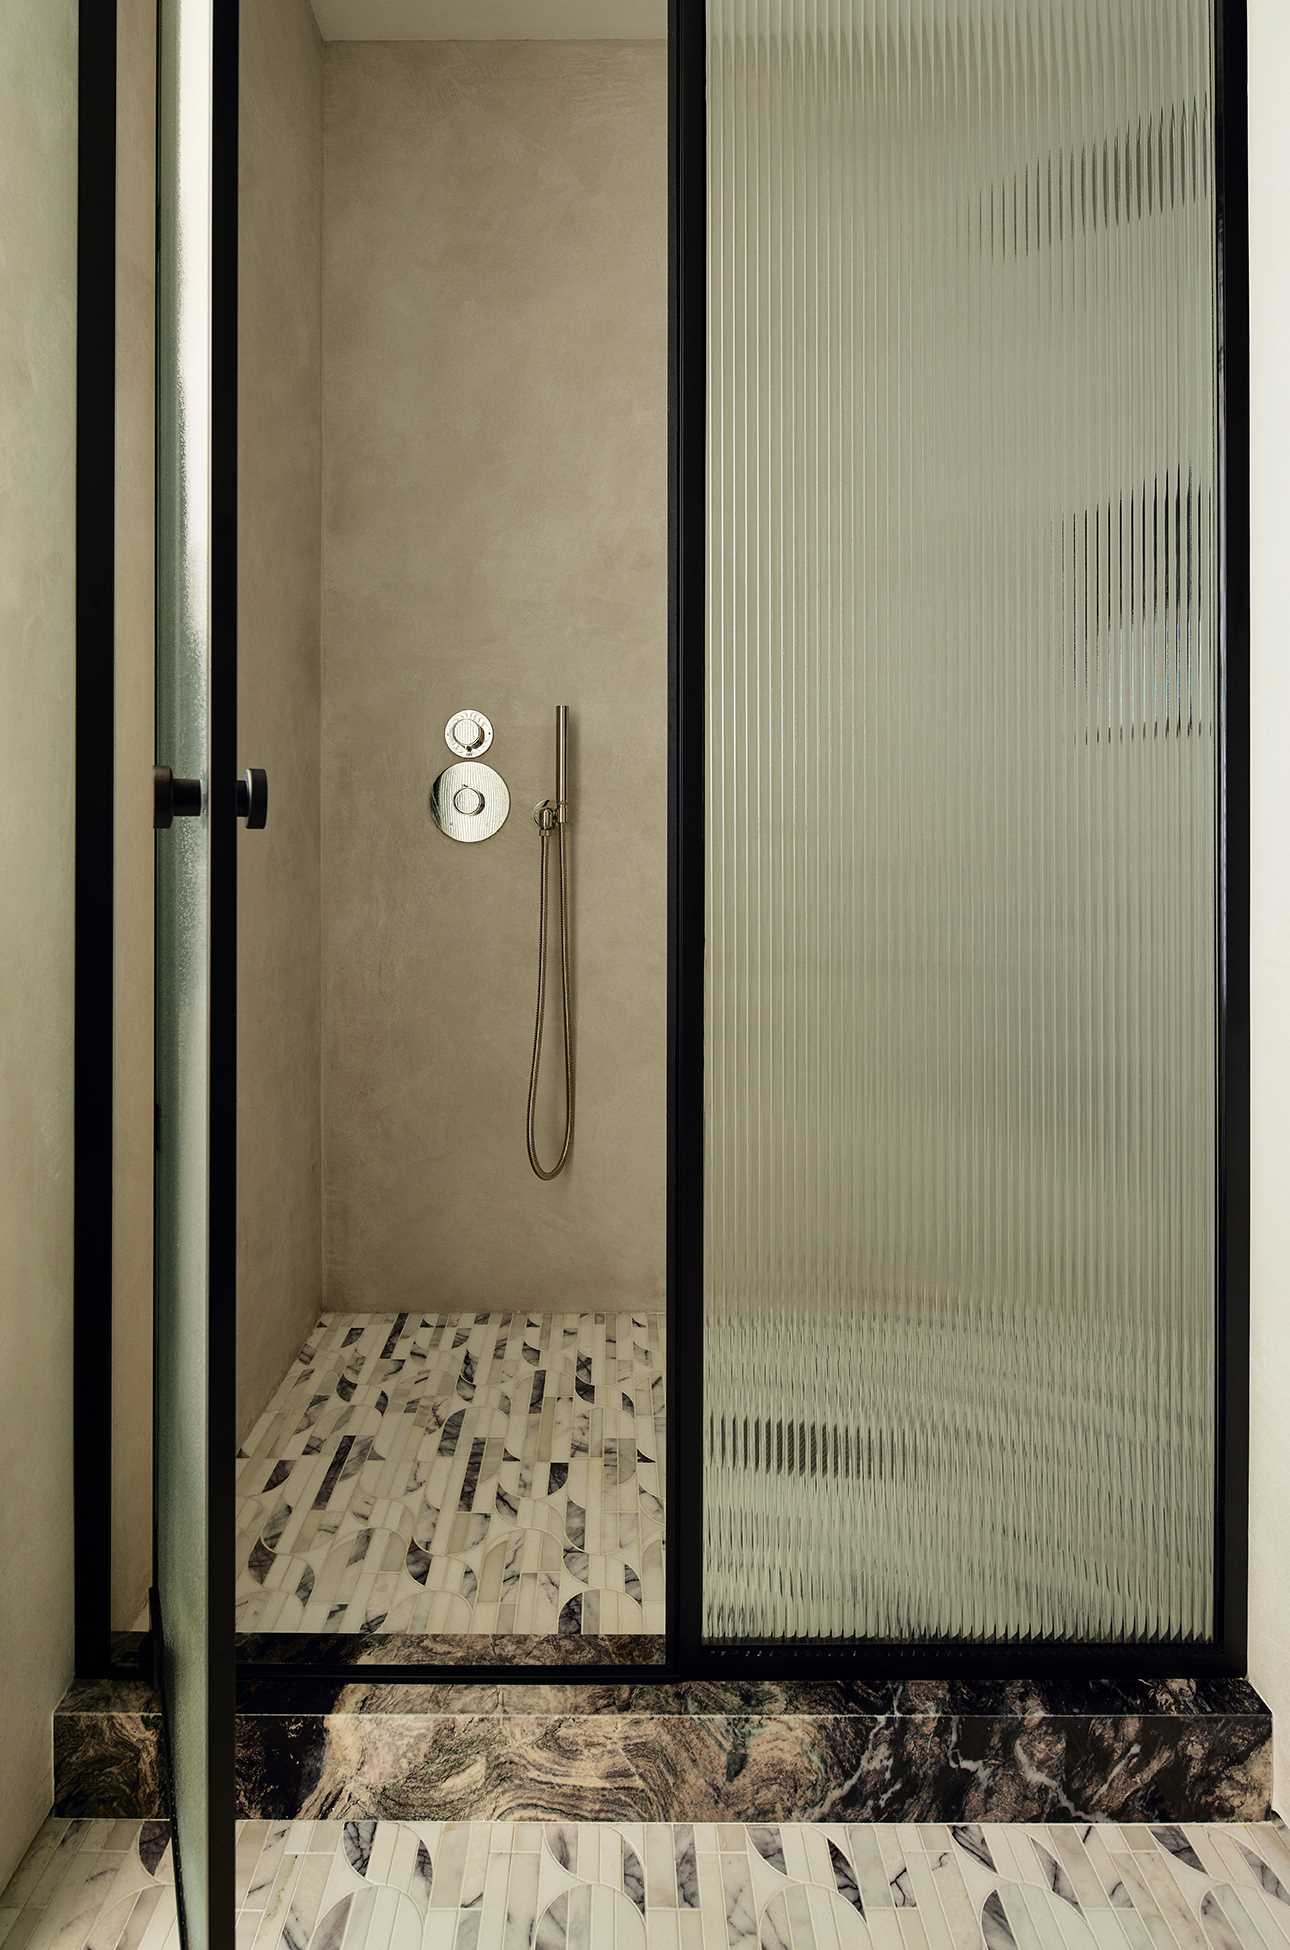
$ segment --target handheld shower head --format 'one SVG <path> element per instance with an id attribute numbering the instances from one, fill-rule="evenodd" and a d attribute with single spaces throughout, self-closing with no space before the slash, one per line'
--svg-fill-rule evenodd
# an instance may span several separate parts
<path id="1" fill-rule="evenodd" d="M 567 792 L 567 751 L 569 706 L 559 704 L 556 708 L 556 792 L 557 818 L 562 824 L 566 816 Z"/>

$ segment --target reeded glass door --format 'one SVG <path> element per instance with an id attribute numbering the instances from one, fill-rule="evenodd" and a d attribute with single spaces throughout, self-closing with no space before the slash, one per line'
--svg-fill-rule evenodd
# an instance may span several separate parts
<path id="1" fill-rule="evenodd" d="M 235 115 L 236 8 L 232 0 L 162 0 L 159 15 L 157 418 L 156 851 L 155 1588 L 181 1908 L 188 1950 L 230 1944 L 233 1937 L 233 1668 L 232 1537 L 235 1102 L 235 564 L 231 395 L 225 382 L 235 322 L 235 268 L 228 225 L 237 181 L 230 167 Z"/>
<path id="2" fill-rule="evenodd" d="M 706 696 L 703 1633 L 710 1640 L 1205 1644 L 1215 1637 L 1217 957 L 1219 702 L 1214 4 L 1200 0 L 707 0 L 708 358 Z"/>

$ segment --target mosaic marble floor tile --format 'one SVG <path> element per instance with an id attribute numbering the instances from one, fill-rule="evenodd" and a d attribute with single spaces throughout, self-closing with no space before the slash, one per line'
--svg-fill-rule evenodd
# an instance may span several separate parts
<path id="1" fill-rule="evenodd" d="M 1286 1950 L 1290 1943 L 1290 1835 L 1283 1825 L 758 1824 L 623 1825 L 394 1822 L 244 1822 L 236 1846 L 237 1950 Z M 50 1820 L 0 1899 L 0 1950 L 178 1950 L 172 1864 L 166 1823 Z"/>
<path id="2" fill-rule="evenodd" d="M 664 1631 L 664 1320 L 662 1314 L 416 1314 L 324 1314 L 238 1456 L 237 1628 L 242 1633 L 323 1633 L 631 1635 Z"/>

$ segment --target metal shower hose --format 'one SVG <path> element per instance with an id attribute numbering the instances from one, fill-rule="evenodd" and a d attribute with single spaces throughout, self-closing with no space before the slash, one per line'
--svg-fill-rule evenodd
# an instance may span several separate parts
<path id="1" fill-rule="evenodd" d="M 535 1026 L 527 1108 L 527 1150 L 532 1170 L 540 1180 L 552 1180 L 562 1171 L 568 1159 L 573 1132 L 574 1108 L 573 1060 L 571 1026 L 570 973 L 567 878 L 566 826 L 548 801 L 540 819 L 540 884 L 538 977 Z M 558 834 L 559 859 L 560 943 L 565 1089 L 565 1125 L 563 1141 L 558 1158 L 550 1169 L 544 1168 L 538 1157 L 535 1128 L 545 1011 L 548 928 L 549 843 L 553 828 Z"/>

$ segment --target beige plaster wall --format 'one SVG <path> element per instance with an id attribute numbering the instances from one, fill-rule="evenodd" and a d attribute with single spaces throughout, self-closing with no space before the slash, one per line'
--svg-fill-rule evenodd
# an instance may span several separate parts
<path id="1" fill-rule="evenodd" d="M 325 54 L 323 863 L 325 1292 L 330 1307 L 661 1305 L 664 1293 L 666 502 L 666 93 L 664 44 L 501 42 L 330 46 Z M 571 705 L 578 1127 L 571 1166 L 558 1182 L 540 1185 L 527 1168 L 524 1123 L 536 966 L 538 844 L 530 808 L 552 788 L 553 711 Z M 427 807 L 449 713 L 466 705 L 490 714 L 513 809 L 504 831 L 481 846 L 454 845 L 434 830 Z M 559 1038 L 549 1041 L 544 1149 L 555 1148 Z"/>
<path id="2" fill-rule="evenodd" d="M 151 779 L 154 742 L 154 629 L 155 75 L 156 0 L 118 0 L 116 607 L 116 761 L 114 935 L 112 1607 L 114 1624 L 125 1630 L 138 1624 L 146 1602 L 151 1562 L 152 1171 L 153 1161 L 153 841 Z"/>
<path id="3" fill-rule="evenodd" d="M 320 768 L 322 44 L 307 0 L 257 0 L 242 16 L 240 181 L 239 674 L 240 764 L 266 767 L 271 782 L 268 829 L 240 834 L 238 1076 L 238 1416 L 244 1434 L 282 1377 L 321 1307 L 320 915 Z"/>
<path id="4" fill-rule="evenodd" d="M 77 49 L 75 0 L 10 0 L 0 14 L 0 778 L 0 1291 L 0 1812 L 0 1888 L 52 1803 L 51 1716 L 72 1670 L 72 1201 L 73 895 Z"/>
<path id="5" fill-rule="evenodd" d="M 1290 133 L 1284 113 L 1290 86 L 1290 15 L 1282 0 L 1251 0 L 1249 15 L 1251 465 L 1251 1033 L 1251 1350 L 1249 1674 L 1274 1711 L 1276 1803 L 1283 1814 L 1290 1812 L 1290 1199 L 1290 1147 L 1285 1110 L 1290 1083 L 1290 861 L 1285 841 L 1290 824 L 1290 665 L 1286 653 L 1286 619 L 1290 612 L 1290 380 L 1285 361 L 1285 321 L 1290 312 Z"/>

